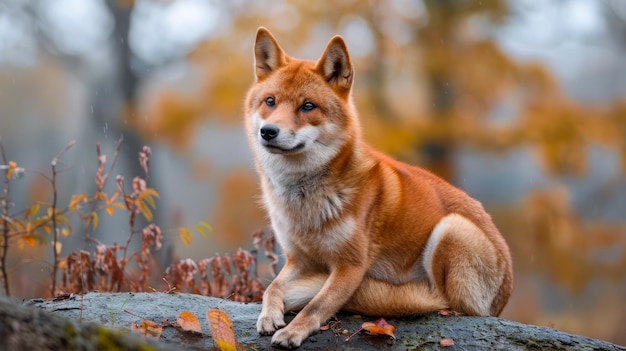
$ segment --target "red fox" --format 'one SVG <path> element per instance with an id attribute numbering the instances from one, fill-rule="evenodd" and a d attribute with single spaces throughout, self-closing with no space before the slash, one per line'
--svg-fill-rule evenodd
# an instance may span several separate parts
<path id="1" fill-rule="evenodd" d="M 288 56 L 268 30 L 262 27 L 257 30 L 254 51 L 256 80 L 247 93 L 245 104 L 246 131 L 260 178 L 264 204 L 277 239 L 285 255 L 285 265 L 264 293 L 262 308 L 257 324 L 258 333 L 272 336 L 273 345 L 288 348 L 297 347 L 335 313 L 341 310 L 378 317 L 413 315 L 448 309 L 470 315 L 498 316 L 510 297 L 513 285 L 511 256 L 507 244 L 480 203 L 428 171 L 396 161 L 370 147 L 362 138 L 358 116 L 351 97 L 354 71 L 346 45 L 341 36 L 332 37 L 318 61 L 301 60 Z M 300 311 L 287 326 L 283 315 L 289 311 Z"/>

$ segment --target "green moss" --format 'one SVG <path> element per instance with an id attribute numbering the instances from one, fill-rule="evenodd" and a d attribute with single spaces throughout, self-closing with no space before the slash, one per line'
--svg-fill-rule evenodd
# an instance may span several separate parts
<path id="1" fill-rule="evenodd" d="M 128 334 L 128 331 L 118 330 L 114 330 L 107 328 L 103 327 L 99 327 L 96 331 L 96 338 L 97 346 L 99 350 L 109 351 L 122 350 L 128 350 L 130 346 L 134 346 L 137 350 L 146 351 L 156 351 L 157 349 L 153 346 L 147 343 L 139 341 L 140 342 L 135 342 L 131 345 L 126 344 L 122 342 L 124 336 Z"/>

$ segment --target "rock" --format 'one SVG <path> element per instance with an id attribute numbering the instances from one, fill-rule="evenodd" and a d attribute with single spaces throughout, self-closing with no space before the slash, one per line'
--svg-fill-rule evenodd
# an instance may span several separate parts
<path id="1" fill-rule="evenodd" d="M 6 299 L 0 299 L 0 340 L 10 340 L 10 350 L 30 348 L 40 350 L 70 348 L 70 340 L 81 340 L 80 350 L 95 349 L 94 343 L 88 348 L 85 343 L 98 341 L 98 336 L 130 346 L 124 348 L 131 349 L 143 341 L 137 337 L 115 328 L 130 329 L 132 324 L 145 319 L 166 325 L 175 322 L 180 312 L 189 310 L 201 320 L 203 331 L 201 335 L 194 335 L 169 326 L 164 327 L 158 343 L 148 343 L 148 347 L 156 347 L 160 349 L 195 350 L 215 349 L 215 344 L 210 335 L 206 314 L 206 310 L 217 308 L 226 311 L 230 318 L 239 343 L 252 350 L 272 350 L 269 336 L 259 336 L 255 328 L 256 319 L 260 311 L 260 303 L 243 304 L 216 298 L 187 294 L 141 293 L 88 293 L 57 301 L 37 299 L 28 301 L 22 306 L 17 306 Z M 562 350 L 626 350 L 626 348 L 600 340 L 569 334 L 548 328 L 527 325 L 492 317 L 442 316 L 435 314 L 411 318 L 387 319 L 395 328 L 396 341 L 392 344 L 386 337 L 358 334 L 346 343 L 345 338 L 359 329 L 362 323 L 376 318 L 340 314 L 330 330 L 322 331 L 312 336 L 302 344 L 301 350 L 324 350 L 335 349 L 358 350 L 441 350 L 440 341 L 445 338 L 451 338 L 455 344 L 449 350 L 535 350 L 539 349 Z M 36 344 L 34 334 L 43 332 L 48 343 Z"/>

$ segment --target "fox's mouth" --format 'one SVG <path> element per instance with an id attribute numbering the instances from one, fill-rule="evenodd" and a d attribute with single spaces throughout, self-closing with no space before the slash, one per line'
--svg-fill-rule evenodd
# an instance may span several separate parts
<path id="1" fill-rule="evenodd" d="M 266 143 L 261 144 L 271 153 L 280 154 L 293 154 L 298 152 L 304 148 L 305 147 L 305 143 L 300 143 L 295 146 L 296 147 L 290 148 L 284 148 L 280 146 L 270 143 Z"/>

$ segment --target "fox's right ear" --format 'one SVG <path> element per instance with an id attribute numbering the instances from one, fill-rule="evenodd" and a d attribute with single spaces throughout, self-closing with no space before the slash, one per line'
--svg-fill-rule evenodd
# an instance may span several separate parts
<path id="1" fill-rule="evenodd" d="M 269 31 L 263 27 L 258 27 L 256 34 L 256 39 L 254 48 L 255 62 L 255 69 L 257 81 L 261 80 L 267 77 L 271 72 L 287 63 L 287 56 L 279 45 L 277 41 Z"/>

